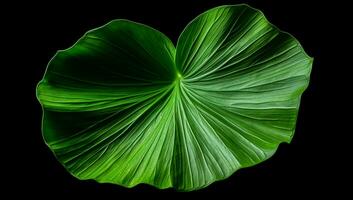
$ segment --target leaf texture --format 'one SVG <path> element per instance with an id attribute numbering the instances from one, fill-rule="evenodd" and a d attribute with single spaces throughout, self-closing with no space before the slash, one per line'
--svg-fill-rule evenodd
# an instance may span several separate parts
<path id="1" fill-rule="evenodd" d="M 144 25 L 125 20 L 115 20 L 103 26 L 88 32 L 75 44 L 69 49 L 58 52 L 49 63 L 44 77 L 37 87 L 37 96 L 43 107 L 43 135 L 46 142 L 57 158 L 71 174 L 80 179 L 94 179 L 100 182 L 108 182 L 130 187 L 144 182 L 162 189 L 171 187 L 186 191 L 202 188 L 217 180 L 225 179 L 239 169 L 257 164 L 272 156 L 281 142 L 290 142 L 294 133 L 301 95 L 308 85 L 312 61 L 295 38 L 269 23 L 261 12 L 246 5 L 223 6 L 212 9 L 200 15 L 189 24 L 182 33 L 175 48 L 170 40 L 160 32 Z"/>

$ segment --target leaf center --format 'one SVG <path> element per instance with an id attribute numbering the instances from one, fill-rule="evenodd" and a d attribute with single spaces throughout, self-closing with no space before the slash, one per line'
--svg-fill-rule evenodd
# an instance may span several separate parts
<path id="1" fill-rule="evenodd" d="M 180 72 L 177 72 L 177 80 L 183 79 L 183 78 Z"/>

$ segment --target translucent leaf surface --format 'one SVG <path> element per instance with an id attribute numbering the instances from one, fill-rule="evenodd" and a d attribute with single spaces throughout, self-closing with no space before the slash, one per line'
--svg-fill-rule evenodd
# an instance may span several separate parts
<path id="1" fill-rule="evenodd" d="M 37 87 L 37 96 L 43 107 L 43 135 L 46 143 L 69 172 L 79 179 L 90 179 L 131 187 L 143 182 L 161 188 L 173 187 L 179 190 L 193 190 L 204 187 L 213 182 L 228 177 L 238 169 L 259 163 L 272 156 L 281 142 L 289 142 L 293 136 L 301 95 L 308 85 L 312 61 L 294 37 L 270 24 L 261 12 L 246 5 L 216 7 L 202 14 L 189 24 L 182 33 L 175 48 L 170 40 L 164 35 L 156 30 L 144 25 L 125 20 L 115 20 L 103 26 L 88 32 L 75 44 L 69 49 L 58 52 L 50 62 L 44 77 Z"/>

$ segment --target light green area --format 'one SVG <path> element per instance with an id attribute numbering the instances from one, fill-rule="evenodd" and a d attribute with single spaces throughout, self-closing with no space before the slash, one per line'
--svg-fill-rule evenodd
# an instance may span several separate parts
<path id="1" fill-rule="evenodd" d="M 44 77 L 37 87 L 37 96 L 43 107 L 43 135 L 46 142 L 57 158 L 71 174 L 80 179 L 94 179 L 100 182 L 108 182 L 131 187 L 143 182 L 159 188 L 171 187 L 186 191 L 202 188 L 217 180 L 225 179 L 239 169 L 257 164 L 272 156 L 281 142 L 290 142 L 294 132 L 301 95 L 308 85 L 312 61 L 294 37 L 281 31 L 269 23 L 261 12 L 246 5 L 217 7 L 201 14 L 186 27 L 179 39 L 176 48 L 166 36 L 156 30 L 144 25 L 125 20 L 115 20 L 101 27 L 88 32 L 71 48 L 58 52 L 50 62 Z"/>

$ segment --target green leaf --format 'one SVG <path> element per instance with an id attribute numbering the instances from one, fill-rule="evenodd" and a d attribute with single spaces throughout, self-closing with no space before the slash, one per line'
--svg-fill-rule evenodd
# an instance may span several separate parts
<path id="1" fill-rule="evenodd" d="M 115 20 L 103 26 L 88 32 L 75 44 L 69 49 L 58 52 L 49 63 L 44 78 L 37 86 L 37 96 L 43 108 L 43 135 L 46 142 L 57 158 L 71 174 L 80 179 L 90 179 L 131 187 L 143 182 L 161 188 L 173 187 L 185 191 L 198 189 L 229 176 L 239 169 L 257 164 L 272 156 L 281 142 L 290 142 L 294 133 L 301 95 L 308 85 L 312 61 L 294 37 L 280 30 L 268 22 L 261 12 L 244 4 L 232 6 L 223 6 L 212 9 L 200 15 L 189 24 L 182 33 L 175 48 L 170 40 L 160 32 L 144 25 L 125 20 Z"/>

